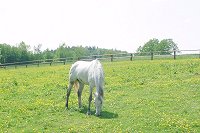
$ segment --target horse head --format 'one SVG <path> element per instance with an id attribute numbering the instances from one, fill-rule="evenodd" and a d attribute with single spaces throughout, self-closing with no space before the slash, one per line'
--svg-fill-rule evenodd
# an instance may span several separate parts
<path id="1" fill-rule="evenodd" d="M 94 93 L 95 99 L 94 97 L 95 108 L 96 106 L 96 111 L 95 115 L 97 116 L 101 116 L 100 115 L 102 108 L 103 100 L 103 96 L 98 93 Z"/>

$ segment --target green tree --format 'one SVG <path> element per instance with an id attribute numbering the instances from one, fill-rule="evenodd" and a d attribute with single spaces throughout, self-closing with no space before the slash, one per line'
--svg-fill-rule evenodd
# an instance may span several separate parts
<path id="1" fill-rule="evenodd" d="M 165 39 L 161 40 L 158 46 L 157 50 L 162 52 L 159 52 L 163 55 L 172 53 L 173 50 L 178 50 L 178 47 L 176 43 L 171 39 Z"/>
<path id="2" fill-rule="evenodd" d="M 59 48 L 56 49 L 55 56 L 53 57 L 58 58 L 66 58 L 67 57 L 67 53 L 68 51 L 67 47 L 65 43 L 64 43 L 60 45 Z"/>
<path id="3" fill-rule="evenodd" d="M 16 55 L 17 53 L 17 60 L 20 61 L 27 61 L 31 60 L 31 52 L 28 50 L 30 50 L 30 46 L 25 44 L 26 43 L 22 41 L 18 46 L 18 48 L 17 48 L 13 51 L 17 51 Z"/>
<path id="4" fill-rule="evenodd" d="M 5 43 L 0 45 L 1 49 L 1 52 L 2 56 L 1 63 L 8 63 L 12 62 L 12 58 L 10 57 L 12 52 L 12 47 L 9 45 Z"/>
<path id="5" fill-rule="evenodd" d="M 157 54 L 165 55 L 168 54 L 172 53 L 173 50 L 178 50 L 178 47 L 176 43 L 174 43 L 172 39 L 164 39 L 160 41 L 159 40 L 154 38 L 155 39 L 150 39 L 146 44 L 145 42 L 144 46 L 139 46 L 138 50 L 137 48 L 137 53 L 140 55 L 147 55 L 153 52 L 157 52 Z"/>
<path id="6" fill-rule="evenodd" d="M 32 57 L 32 53 L 33 52 L 29 51 L 30 47 L 31 46 L 27 45 L 23 42 L 20 43 L 20 44 L 16 46 L 12 46 L 5 43 L 4 44 L 0 44 L 1 52 L 2 56 L 1 61 L 1 63 L 11 63 L 15 62 L 28 61 L 33 59 Z"/>
<path id="7" fill-rule="evenodd" d="M 46 59 L 53 59 L 54 57 L 54 51 L 52 50 L 46 49 L 43 53 L 43 58 Z"/>
<path id="8" fill-rule="evenodd" d="M 146 44 L 145 42 L 144 46 L 139 46 L 138 50 L 137 48 L 137 53 L 139 53 L 141 55 L 147 55 L 151 53 L 152 52 L 156 51 L 159 44 L 159 40 L 155 38 L 152 39 L 150 39 Z"/>
<path id="9" fill-rule="evenodd" d="M 76 59 L 77 58 L 85 56 L 89 56 L 90 54 L 90 53 L 88 49 L 81 46 L 77 46 L 79 47 L 72 47 L 73 52 L 74 51 Z"/>
<path id="10" fill-rule="evenodd" d="M 35 60 L 39 60 L 43 59 L 43 54 L 41 49 L 42 45 L 43 44 L 39 44 L 36 46 L 34 46 L 34 58 Z"/>

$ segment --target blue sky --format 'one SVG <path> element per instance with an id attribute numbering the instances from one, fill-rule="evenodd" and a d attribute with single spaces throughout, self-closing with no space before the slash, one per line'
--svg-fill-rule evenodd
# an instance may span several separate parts
<path id="1" fill-rule="evenodd" d="M 179 49 L 200 49 L 200 45 L 198 40 L 200 37 L 200 0 L 0 0 L 0 43 L 6 43 L 16 45 L 23 41 L 32 47 L 42 43 L 42 49 L 48 48 L 53 49 L 58 48 L 60 44 L 65 43 L 70 46 L 75 46 L 79 45 L 86 46 L 97 46 L 103 48 L 110 48 L 129 51 L 127 52 L 135 52 L 138 47 L 148 41 L 149 39 L 156 38 L 160 40 L 171 38 L 178 44 Z"/>

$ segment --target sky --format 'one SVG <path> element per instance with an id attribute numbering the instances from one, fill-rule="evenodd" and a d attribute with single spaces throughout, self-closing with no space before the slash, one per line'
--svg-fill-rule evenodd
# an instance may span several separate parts
<path id="1" fill-rule="evenodd" d="M 12 45 L 16 45 L 23 41 L 32 47 L 42 44 L 42 49 L 55 49 L 64 43 L 69 46 L 96 46 L 100 48 L 116 49 L 131 52 L 135 52 L 139 46 L 142 46 L 151 39 L 156 38 L 160 40 L 165 39 L 172 39 L 178 46 L 180 50 L 191 49 L 200 49 L 200 45 L 198 40 L 200 37 L 200 0 L 0 0 L 0 43 L 6 43 Z"/>

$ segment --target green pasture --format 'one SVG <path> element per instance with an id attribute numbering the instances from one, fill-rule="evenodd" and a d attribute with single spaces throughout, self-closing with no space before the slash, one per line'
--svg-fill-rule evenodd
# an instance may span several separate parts
<path id="1" fill-rule="evenodd" d="M 83 108 L 79 109 L 77 95 L 73 89 L 69 101 L 69 109 L 65 110 L 65 103 L 66 87 L 68 83 L 68 72 L 71 65 L 42 66 L 38 67 L 34 66 L 26 68 L 20 67 L 9 69 L 0 69 L 0 132 L 28 132 L 26 133 L 35 132 L 104 132 L 167 132 L 200 132 L 200 59 L 185 59 L 180 60 L 157 60 L 135 61 L 103 62 L 105 77 L 105 96 L 102 114 L 99 118 L 94 115 L 95 111 L 94 103 L 92 101 L 92 115 L 86 115 L 88 103 L 89 86 L 85 86 L 82 96 Z"/>

